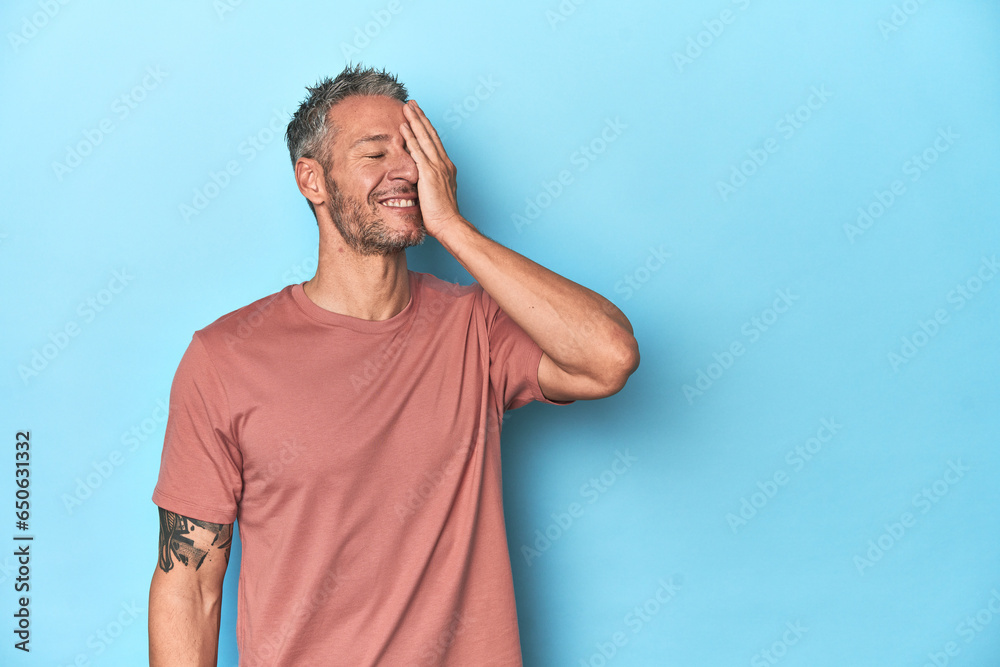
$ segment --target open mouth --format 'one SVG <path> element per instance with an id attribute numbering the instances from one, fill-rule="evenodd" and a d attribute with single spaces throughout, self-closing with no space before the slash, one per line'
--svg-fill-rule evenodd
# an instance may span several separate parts
<path id="1" fill-rule="evenodd" d="M 409 210 L 416 209 L 418 206 L 418 201 L 416 197 L 409 198 L 391 198 L 377 202 L 386 207 L 398 209 Z"/>

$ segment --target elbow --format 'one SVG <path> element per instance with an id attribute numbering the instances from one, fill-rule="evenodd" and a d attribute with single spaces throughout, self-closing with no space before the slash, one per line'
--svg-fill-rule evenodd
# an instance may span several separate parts
<path id="1" fill-rule="evenodd" d="M 613 395 L 622 390 L 630 377 L 638 368 L 640 361 L 640 355 L 637 340 L 629 334 L 626 340 L 619 342 L 609 354 L 608 361 L 605 366 L 606 370 L 602 375 L 601 383 L 605 397 Z"/>

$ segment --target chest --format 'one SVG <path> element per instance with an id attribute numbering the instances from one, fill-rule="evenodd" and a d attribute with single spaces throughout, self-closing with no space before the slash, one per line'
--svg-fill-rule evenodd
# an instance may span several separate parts
<path id="1" fill-rule="evenodd" d="M 485 431 L 490 400 L 488 350 L 475 331 L 462 335 L 402 331 L 396 334 L 352 341 L 333 335 L 324 340 L 290 342 L 296 353 L 256 357 L 253 372 L 242 379 L 230 398 L 234 432 L 243 454 L 244 497 L 280 499 L 323 492 L 350 494 L 369 487 L 371 479 L 406 479 L 445 468 L 451 460 L 466 459 Z"/>

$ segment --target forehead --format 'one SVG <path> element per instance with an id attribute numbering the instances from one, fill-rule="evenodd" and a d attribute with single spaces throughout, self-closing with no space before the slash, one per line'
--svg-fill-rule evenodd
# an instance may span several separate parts
<path id="1" fill-rule="evenodd" d="M 405 120 L 403 113 L 403 103 L 393 98 L 385 96 L 351 96 L 337 103 L 330 109 L 328 119 L 336 129 L 334 143 L 334 150 L 349 150 L 358 139 L 378 135 L 387 135 L 393 138 L 400 134 L 399 127 Z"/>

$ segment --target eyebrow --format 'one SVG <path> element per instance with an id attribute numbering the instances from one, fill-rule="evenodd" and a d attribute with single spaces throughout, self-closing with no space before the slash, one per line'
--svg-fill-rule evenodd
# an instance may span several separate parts
<path id="1" fill-rule="evenodd" d="M 360 145 L 364 143 L 377 142 L 386 142 L 392 140 L 389 134 L 377 134 L 363 137 L 359 139 L 352 144 L 351 149 L 355 149 Z"/>

